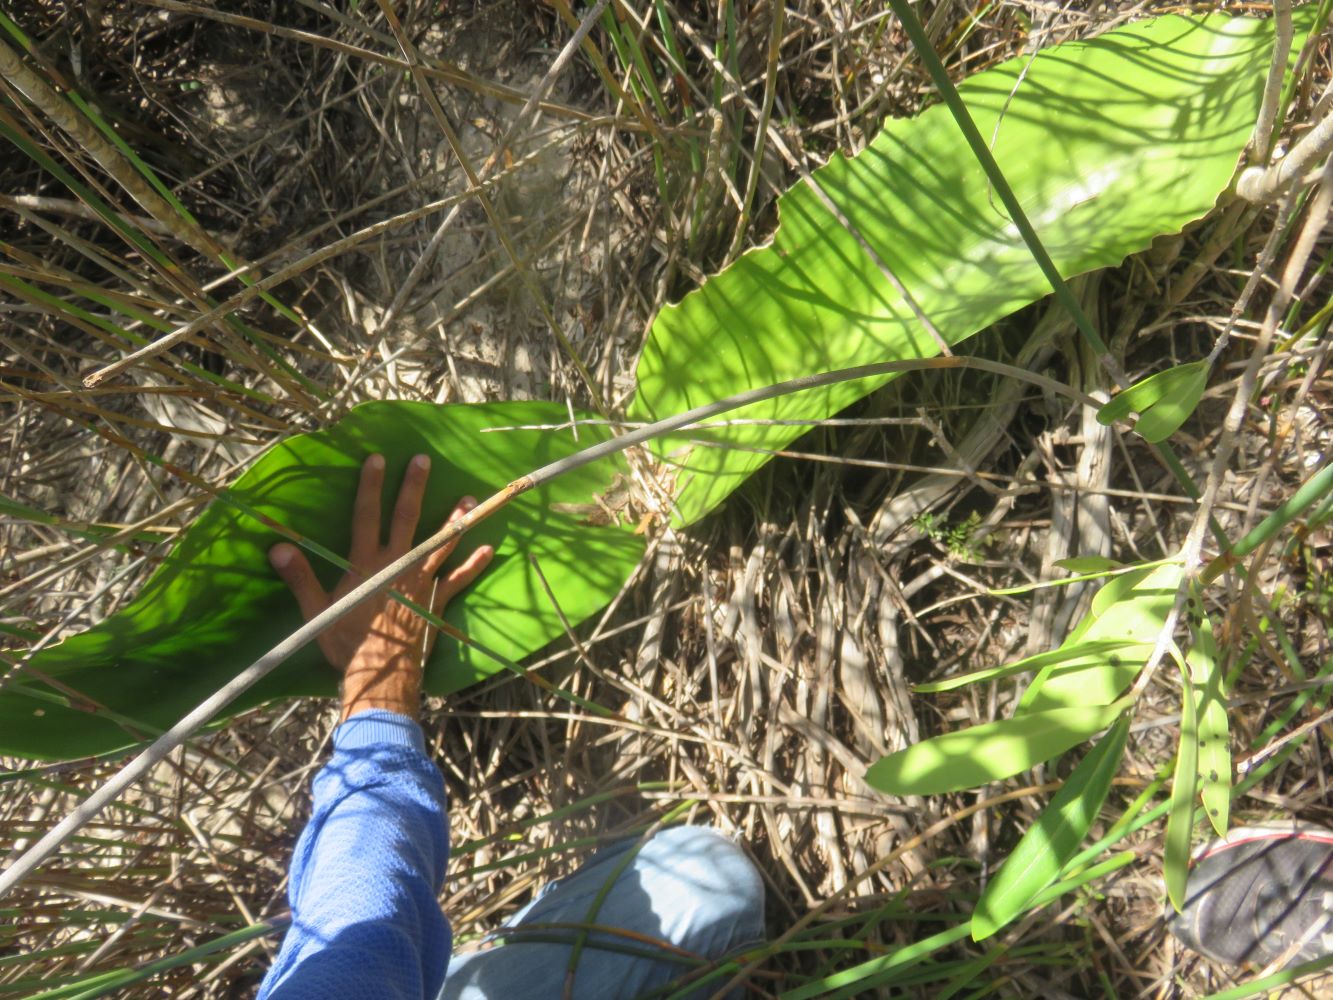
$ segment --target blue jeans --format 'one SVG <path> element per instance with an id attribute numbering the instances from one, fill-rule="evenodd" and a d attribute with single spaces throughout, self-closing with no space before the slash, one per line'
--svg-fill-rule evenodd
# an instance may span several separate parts
<path id="1" fill-rule="evenodd" d="M 576 1000 L 625 1000 L 647 994 L 664 998 L 688 987 L 692 970 L 763 939 L 763 885 L 758 872 L 741 849 L 712 828 L 683 826 L 661 830 L 629 858 L 639 841 L 624 841 L 598 853 L 571 876 L 548 885 L 492 937 L 484 950 L 453 956 L 439 1000 L 561 1000 L 573 951 L 587 924 L 603 929 L 589 931 L 575 970 L 572 995 Z M 711 996 L 726 983 L 727 974 L 683 994 L 692 1000 Z M 608 882 L 600 907 L 592 911 Z"/>

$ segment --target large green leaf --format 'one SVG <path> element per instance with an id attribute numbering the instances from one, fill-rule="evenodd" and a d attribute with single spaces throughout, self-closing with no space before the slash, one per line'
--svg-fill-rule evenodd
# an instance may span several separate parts
<path id="1" fill-rule="evenodd" d="M 978 74 L 958 87 L 983 135 L 995 135 L 994 154 L 1061 273 L 1068 276 L 1111 265 L 1207 213 L 1228 183 L 1255 121 L 1272 42 L 1271 22 L 1223 16 L 1187 17 L 1171 15 L 1128 25 L 1089 41 L 1057 45 Z M 654 419 L 742 390 L 822 370 L 936 354 L 938 346 L 860 244 L 808 185 L 800 184 L 779 199 L 781 225 L 769 247 L 751 252 L 657 317 L 638 366 L 639 389 L 629 418 Z M 852 159 L 838 155 L 814 173 L 821 188 L 894 274 L 948 343 L 956 343 L 1050 290 L 1015 228 L 1003 213 L 947 109 L 936 105 L 914 120 L 891 121 L 867 149 Z M 770 456 L 749 449 L 778 449 L 801 433 L 800 426 L 734 425 L 662 439 L 658 452 L 680 465 L 677 504 L 685 524 L 707 513 Z M 829 416 L 887 380 L 880 377 L 789 396 L 732 413 L 734 418 L 807 419 Z"/>
<path id="2" fill-rule="evenodd" d="M 868 769 L 865 780 L 876 789 L 898 795 L 929 795 L 961 790 L 1012 776 L 1060 754 L 1114 723 L 1126 707 L 1123 701 L 1110 705 L 1058 709 L 1031 713 L 950 732 L 913 745 L 882 758 Z"/>
<path id="3" fill-rule="evenodd" d="M 280 535 L 233 505 L 218 499 L 185 532 L 133 603 L 100 624 L 36 655 L 24 679 L 0 692 L 0 752 L 53 760 L 112 750 L 135 742 L 132 735 L 89 702 L 135 722 L 143 736 L 166 727 L 300 624 L 299 610 L 267 563 L 266 551 Z M 386 454 L 386 511 L 411 455 L 428 452 L 434 462 L 422 519 L 421 537 L 438 527 L 460 495 L 488 496 L 516 477 L 606 437 L 605 428 L 582 428 L 578 442 L 567 432 L 509 430 L 483 434 L 484 428 L 560 423 L 569 417 L 563 405 L 530 402 L 442 406 L 399 401 L 361 405 L 328 430 L 292 437 L 266 451 L 229 490 L 237 504 L 287 525 L 340 555 L 347 551 L 350 512 L 360 463 L 372 450 Z M 496 546 L 494 563 L 467 594 L 450 605 L 445 618 L 473 639 L 508 659 L 518 659 L 561 635 L 564 627 L 541 582 L 534 560 L 569 620 L 577 623 L 604 606 L 623 584 L 642 555 L 643 542 L 629 531 L 595 527 L 552 511 L 551 504 L 587 503 L 608 485 L 618 466 L 607 460 L 572 472 L 516 500 L 464 538 L 460 551 L 485 542 Z M 312 643 L 232 704 L 231 713 L 283 695 L 333 695 L 337 680 Z M 425 687 L 434 694 L 455 691 L 501 668 L 499 662 L 443 636 L 426 670 Z M 329 585 L 342 571 L 313 557 Z"/>

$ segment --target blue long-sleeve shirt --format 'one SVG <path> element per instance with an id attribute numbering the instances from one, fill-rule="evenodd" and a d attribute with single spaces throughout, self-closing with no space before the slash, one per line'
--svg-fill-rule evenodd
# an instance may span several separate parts
<path id="1" fill-rule="evenodd" d="M 425 752 L 422 731 L 412 719 L 386 710 L 370 710 L 353 716 L 334 730 L 332 757 L 314 778 L 312 815 L 297 844 L 291 866 L 289 892 L 293 920 L 281 948 L 260 989 L 259 1000 L 364 1000 L 368 998 L 434 1000 L 442 987 L 451 947 L 450 929 L 437 901 L 448 854 L 446 798 L 442 776 Z"/>

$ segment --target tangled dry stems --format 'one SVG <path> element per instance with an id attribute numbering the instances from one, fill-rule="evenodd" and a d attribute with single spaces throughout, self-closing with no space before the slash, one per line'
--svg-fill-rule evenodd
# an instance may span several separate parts
<path id="1" fill-rule="evenodd" d="M 154 455 L 218 484 L 273 439 L 324 424 L 364 399 L 624 401 L 643 332 L 657 310 L 773 229 L 773 195 L 836 149 L 859 150 L 886 116 L 919 109 L 926 78 L 887 16 L 831 0 L 790 4 L 776 60 L 769 59 L 770 7 L 739 4 L 734 59 L 717 63 L 718 23 L 705 4 L 667 3 L 688 52 L 660 106 L 631 107 L 587 58 L 547 81 L 547 69 L 573 31 L 557 4 L 404 5 L 398 14 L 431 71 L 461 149 L 448 149 L 410 76 L 383 70 L 400 54 L 382 17 L 305 0 L 274 24 L 264 3 L 46 2 L 23 13 L 23 27 L 152 163 L 226 251 L 269 272 L 301 264 L 275 292 L 298 316 L 285 321 L 256 300 L 243 309 L 255 341 L 225 326 L 92 392 L 78 380 L 121 348 L 93 325 L 61 323 L 31 301 L 0 301 L 0 348 L 5 354 L 4 494 L 60 520 L 4 519 L 3 622 L 24 632 L 8 657 L 100 620 L 133 596 L 162 547 L 198 510 L 201 494 L 144 457 Z M 942 729 L 1004 715 L 1013 692 L 1002 685 L 918 698 L 910 684 L 1052 646 L 1087 604 L 1087 587 L 996 599 L 989 588 L 1050 577 L 1057 560 L 1078 553 L 1149 559 L 1178 548 L 1189 525 L 1174 483 L 1135 441 L 1049 399 L 972 374 L 902 381 L 806 437 L 702 527 L 682 535 L 659 529 L 639 573 L 604 617 L 533 668 L 621 717 L 603 720 L 510 677 L 431 706 L 425 728 L 451 792 L 454 859 L 443 901 L 464 946 L 600 843 L 643 828 L 676 804 L 742 839 L 767 877 L 774 935 L 820 906 L 819 935 L 847 937 L 862 958 L 907 943 L 960 911 L 1041 807 L 1050 786 L 1016 781 L 983 792 L 901 803 L 869 790 L 860 776 L 874 758 Z M 38 982 L 170 956 L 284 911 L 284 867 L 333 718 L 328 706 L 303 701 L 252 712 L 183 749 L 9 900 L 0 946 L 0 996 L 35 992 Z M 1130 839 L 1141 861 L 1027 923 L 997 974 L 1011 996 L 1172 995 L 1230 984 L 1235 974 L 1175 950 L 1162 926 L 1158 826 Z M 1267 238 L 1288 224 L 1275 210 L 1235 208 L 1078 289 L 1132 375 L 1206 354 Z M 1285 703 L 1293 666 L 1328 663 L 1328 532 L 1255 556 L 1247 576 L 1216 595 L 1237 671 L 1236 746 L 1248 747 Z M 92 282 L 183 323 L 228 269 L 148 224 L 160 247 L 185 265 L 175 278 L 133 256 L 119 274 L 104 265 L 126 251 L 26 158 L 1 167 L 11 263 L 37 260 L 56 283 Z M 1329 382 L 1323 343 L 1270 359 L 1216 511 L 1233 538 L 1289 494 L 1328 449 Z M 959 75 L 1039 44 L 1100 30 L 1144 11 L 1001 4 L 974 21 L 970 8 L 941 3 L 927 26 Z M 1104 389 L 1061 310 L 1039 304 L 981 336 L 973 349 L 1051 369 L 1073 386 Z M 26 770 L 0 787 L 0 829 L 16 851 L 114 766 L 91 761 Z M 1323 725 L 1238 805 L 1241 818 L 1289 815 L 1325 823 Z M 266 937 L 164 974 L 126 995 L 237 996 L 252 990 L 276 945 Z M 1110 806 L 1121 807 L 1151 781 L 1173 750 L 1177 681 L 1158 671 Z M 1225 374 L 1179 439 L 1193 473 L 1201 474 L 1260 312 L 1241 315 Z M 761 996 L 848 961 L 842 952 L 782 951 L 751 979 Z M 377 224 L 383 229 L 348 252 L 309 265 L 310 254 Z M 639 38 L 666 61 L 647 4 L 629 6 Z M 727 157 L 691 165 L 690 140 L 725 135 Z M 91 524 L 123 529 L 120 548 L 69 533 Z M 457 154 L 477 168 L 495 212 L 483 213 Z M 60 131 L 29 121 L 47 145 L 83 162 Z M 1300 301 L 1316 304 L 1322 270 L 1304 275 Z M 592 386 L 550 332 L 548 315 L 565 334 Z M 715 119 L 704 116 L 715 83 L 726 96 Z"/>

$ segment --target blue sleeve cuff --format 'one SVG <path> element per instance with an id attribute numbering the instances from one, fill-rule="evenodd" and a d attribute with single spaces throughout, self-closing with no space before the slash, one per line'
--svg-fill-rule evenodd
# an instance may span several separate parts
<path id="1" fill-rule="evenodd" d="M 333 734 L 334 749 L 345 751 L 361 750 L 377 746 L 392 746 L 413 748 L 424 755 L 426 751 L 422 730 L 416 721 L 405 715 L 384 709 L 371 709 L 358 713 L 336 727 Z"/>

